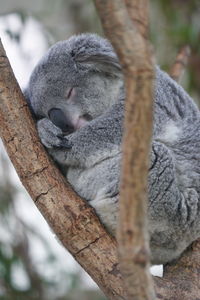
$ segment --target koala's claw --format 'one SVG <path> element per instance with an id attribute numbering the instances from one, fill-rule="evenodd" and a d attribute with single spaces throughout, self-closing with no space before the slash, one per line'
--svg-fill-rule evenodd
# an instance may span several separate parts
<path id="1" fill-rule="evenodd" d="M 61 139 L 65 138 L 64 137 L 64 134 L 62 132 L 61 134 L 57 134 L 56 136 Z"/>
<path id="2" fill-rule="evenodd" d="M 59 147 L 61 147 L 67 149 L 71 149 L 72 148 L 72 144 L 65 138 L 66 139 L 62 139 L 59 145 Z"/>
<path id="3" fill-rule="evenodd" d="M 56 149 L 58 147 L 58 148 L 62 147 L 60 148 L 71 149 L 72 147 L 72 145 L 69 141 L 64 135 L 65 134 L 57 134 L 57 137 L 61 140 L 58 146 L 57 145 L 55 145 Z"/>

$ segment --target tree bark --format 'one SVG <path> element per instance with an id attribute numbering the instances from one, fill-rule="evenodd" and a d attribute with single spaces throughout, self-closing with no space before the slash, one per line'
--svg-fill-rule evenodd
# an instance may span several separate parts
<path id="1" fill-rule="evenodd" d="M 146 39 L 142 37 L 147 35 L 147 31 L 148 17 L 147 13 L 148 1 L 144 0 L 140 1 L 102 0 L 95 0 L 105 33 L 112 43 L 118 55 L 123 70 L 126 88 L 125 122 L 124 127 L 123 153 L 122 166 L 122 173 L 120 193 L 120 207 L 118 233 L 119 255 L 119 259 L 122 273 L 127 291 L 127 299 L 134 300 L 155 299 L 152 281 L 149 271 L 149 252 L 147 222 L 147 180 L 149 149 L 152 132 L 152 120 L 153 70 L 150 49 Z M 141 25 L 137 28 L 136 23 Z"/>
<path id="2" fill-rule="evenodd" d="M 0 45 L 0 134 L 12 162 L 24 186 L 43 215 L 62 243 L 71 253 L 83 268 L 87 271 L 109 299 L 126 299 L 125 292 L 118 266 L 116 246 L 115 240 L 105 231 L 91 207 L 76 195 L 54 164 L 44 149 L 38 137 L 34 122 L 26 103 L 14 76 L 2 45 Z"/>
<path id="3" fill-rule="evenodd" d="M 141 1 L 133 0 L 125 0 L 125 3 L 127 7 L 127 11 L 134 25 L 136 26 L 140 33 L 144 38 L 148 38 L 149 30 L 149 1 L 145 0 L 139 0 Z"/>

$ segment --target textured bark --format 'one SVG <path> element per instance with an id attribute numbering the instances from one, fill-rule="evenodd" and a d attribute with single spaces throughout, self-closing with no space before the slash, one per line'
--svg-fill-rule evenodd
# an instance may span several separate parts
<path id="1" fill-rule="evenodd" d="M 148 37 L 149 25 L 149 16 L 148 18 L 149 12 L 149 1 L 145 0 L 139 0 L 141 1 L 133 0 L 124 0 L 127 7 L 127 11 L 133 23 L 138 29 L 142 36 L 146 38 Z"/>
<path id="2" fill-rule="evenodd" d="M 86 271 L 87 271 L 109 299 L 125 299 L 125 292 L 118 267 L 116 251 L 116 244 L 113 238 L 107 234 L 99 221 L 92 208 L 77 196 L 66 182 L 45 151 L 38 137 L 35 126 L 24 98 L 16 81 L 5 53 L 1 44 L 0 47 L 0 133 L 10 158 L 24 186 L 47 221 L 63 244 Z"/>
<path id="3" fill-rule="evenodd" d="M 150 51 L 150 48 L 143 36 L 147 34 L 147 28 L 148 20 L 147 13 L 148 1 L 146 1 L 96 0 L 96 5 L 98 9 L 105 33 L 112 43 L 118 55 L 123 70 L 126 88 L 126 96 L 124 134 L 123 149 L 122 172 L 120 195 L 120 210 L 118 234 L 119 253 L 119 257 L 121 268 L 127 291 L 127 299 L 134 300 L 155 299 L 154 294 L 152 280 L 149 271 L 149 250 L 147 228 L 147 219 L 146 215 L 147 207 L 147 174 L 148 168 L 149 148 L 152 132 L 152 110 L 153 70 Z M 137 24 L 142 25 L 137 28 Z"/>

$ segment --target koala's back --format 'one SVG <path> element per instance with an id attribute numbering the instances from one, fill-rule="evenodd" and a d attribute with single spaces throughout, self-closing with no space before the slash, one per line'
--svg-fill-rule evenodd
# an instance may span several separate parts
<path id="1" fill-rule="evenodd" d="M 187 93 L 166 74 L 158 70 L 157 75 L 154 110 L 154 128 L 152 150 L 154 164 L 149 173 L 149 214 L 150 242 L 152 254 L 152 261 L 158 263 L 166 262 L 176 258 L 181 254 L 190 243 L 200 236 L 200 134 L 200 114 L 199 110 Z"/>
<path id="2" fill-rule="evenodd" d="M 165 73 L 160 70 L 158 70 L 157 75 L 154 110 L 154 127 L 153 140 L 160 142 L 167 147 L 171 154 L 176 168 L 175 171 L 177 175 L 177 182 L 181 191 L 184 192 L 185 188 L 194 187 L 200 196 L 200 119 L 200 112 L 197 106 L 181 86 L 177 84 Z"/>

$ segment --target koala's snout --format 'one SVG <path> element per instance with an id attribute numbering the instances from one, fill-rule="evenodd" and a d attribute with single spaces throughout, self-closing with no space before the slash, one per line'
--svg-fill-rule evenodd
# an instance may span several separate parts
<path id="1" fill-rule="evenodd" d="M 68 118 L 67 118 L 62 110 L 58 108 L 51 108 L 48 113 L 49 117 L 53 124 L 60 128 L 65 134 L 69 134 L 75 131 L 75 129 L 73 125 Z"/>

